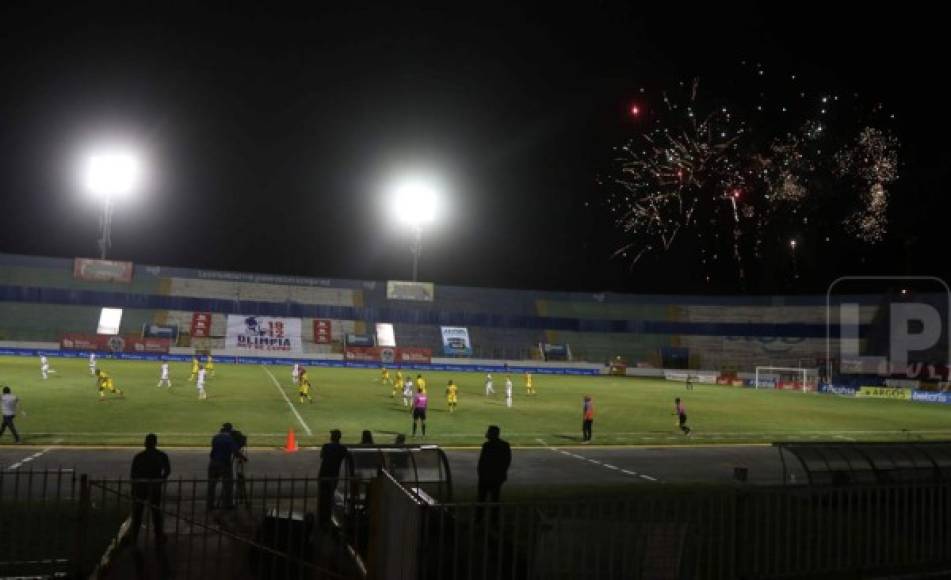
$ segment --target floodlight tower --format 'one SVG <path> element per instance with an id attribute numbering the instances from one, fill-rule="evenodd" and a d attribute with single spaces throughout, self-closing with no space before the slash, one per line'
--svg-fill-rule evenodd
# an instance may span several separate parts
<path id="1" fill-rule="evenodd" d="M 413 258 L 412 281 L 418 281 L 418 267 L 422 246 L 422 226 L 432 223 L 435 218 L 437 201 L 437 195 L 434 187 L 424 181 L 413 179 L 399 184 L 394 191 L 394 208 L 403 223 L 412 229 L 413 237 L 411 248 Z"/>
<path id="2" fill-rule="evenodd" d="M 138 188 L 141 178 L 141 165 L 138 157 L 134 152 L 123 149 L 104 149 L 93 152 L 86 158 L 83 168 L 83 185 L 87 191 L 101 202 L 102 210 L 99 220 L 99 234 L 98 245 L 101 259 L 106 259 L 108 251 L 111 247 L 112 218 L 115 200 L 133 195 Z"/>

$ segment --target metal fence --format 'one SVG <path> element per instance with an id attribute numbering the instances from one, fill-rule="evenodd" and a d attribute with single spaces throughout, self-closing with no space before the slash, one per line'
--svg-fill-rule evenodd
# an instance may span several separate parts
<path id="1" fill-rule="evenodd" d="M 494 504 L 442 503 L 417 487 L 401 483 L 385 471 L 373 480 L 340 478 L 332 488 L 334 526 L 322 528 L 319 478 L 250 478 L 234 482 L 234 509 L 209 509 L 207 479 L 178 479 L 163 483 L 160 503 L 143 506 L 143 523 L 135 534 L 131 516 L 137 496 L 128 480 L 91 480 L 67 470 L 47 471 L 0 471 L 0 576 L 46 576 L 120 578 L 148 577 L 258 579 L 262 578 L 491 579 L 593 578 L 700 579 L 820 577 L 951 568 L 951 483 L 872 484 L 841 487 L 639 487 L 637 495 L 569 501 L 536 501 Z M 164 536 L 155 535 L 156 514 L 163 520 Z"/>
<path id="2" fill-rule="evenodd" d="M 390 493 L 380 493 L 390 504 L 379 507 L 370 544 L 382 545 L 370 553 L 369 566 L 374 578 L 434 579 L 682 579 L 838 577 L 843 574 L 872 573 L 898 569 L 918 571 L 951 566 L 951 484 L 915 484 L 837 488 L 786 487 L 782 488 L 713 488 L 681 492 L 655 486 L 634 496 L 615 499 L 491 504 L 429 504 L 389 480 Z"/>

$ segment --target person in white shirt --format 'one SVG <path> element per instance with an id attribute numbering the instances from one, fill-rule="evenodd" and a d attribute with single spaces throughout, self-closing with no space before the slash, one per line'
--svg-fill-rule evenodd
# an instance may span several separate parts
<path id="1" fill-rule="evenodd" d="M 487 396 L 491 394 L 495 394 L 493 386 L 493 380 L 491 374 L 486 374 L 485 391 L 485 395 Z"/>
<path id="2" fill-rule="evenodd" d="M 198 391 L 199 400 L 203 400 L 207 399 L 207 395 L 205 389 L 205 383 L 206 371 L 203 365 L 199 367 L 198 375 L 197 373 L 196 387 Z"/>
<path id="3" fill-rule="evenodd" d="M 294 363 L 292 370 L 292 380 L 294 385 L 298 385 L 299 381 L 300 371 L 300 366 L 298 363 Z"/>
<path id="4" fill-rule="evenodd" d="M 160 379 L 157 385 L 157 387 L 165 386 L 169 389 L 172 385 L 169 376 L 169 366 L 167 362 L 163 362 L 161 365 L 161 372 Z"/>
<path id="5" fill-rule="evenodd" d="M 46 380 L 50 371 L 48 359 L 45 355 L 40 355 L 40 363 L 41 367 L 40 368 L 43 380 Z"/>
<path id="6" fill-rule="evenodd" d="M 9 428 L 14 438 L 15 443 L 20 443 L 20 437 L 14 425 L 14 420 L 18 411 L 19 401 L 18 397 L 12 394 L 9 386 L 2 387 L 2 395 L 0 395 L 0 411 L 2 411 L 2 425 L 0 425 L 0 437 Z M 25 411 L 21 410 L 22 414 L 26 415 Z"/>
<path id="7" fill-rule="evenodd" d="M 413 380 L 408 375 L 404 383 L 402 395 L 403 403 L 403 407 L 409 407 L 410 404 L 414 395 L 414 385 Z"/>
<path id="8" fill-rule="evenodd" d="M 512 401 L 513 385 L 510 376 L 506 376 L 505 383 L 505 388 L 506 406 L 510 408 L 512 407 Z"/>
<path id="9" fill-rule="evenodd" d="M 91 376 L 95 376 L 96 364 L 96 357 L 95 353 L 90 353 L 88 365 Z"/>

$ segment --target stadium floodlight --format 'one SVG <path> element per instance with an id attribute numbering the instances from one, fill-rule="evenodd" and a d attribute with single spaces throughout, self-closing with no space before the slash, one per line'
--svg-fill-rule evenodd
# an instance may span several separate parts
<path id="1" fill-rule="evenodd" d="M 142 167 L 138 155 L 133 151 L 122 148 L 109 148 L 95 151 L 86 157 L 82 170 L 83 185 L 88 192 L 100 200 L 102 204 L 99 227 L 100 235 L 98 241 L 101 259 L 105 259 L 111 244 L 111 233 L 113 206 L 116 199 L 130 196 L 138 189 L 142 176 Z"/>
<path id="2" fill-rule="evenodd" d="M 413 256 L 413 268 L 412 281 L 418 281 L 418 264 L 421 251 L 422 239 L 422 227 L 435 221 L 437 210 L 437 195 L 436 188 L 430 181 L 420 178 L 412 178 L 400 182 L 393 190 L 393 210 L 401 221 L 412 228 L 414 237 L 411 249 Z"/>

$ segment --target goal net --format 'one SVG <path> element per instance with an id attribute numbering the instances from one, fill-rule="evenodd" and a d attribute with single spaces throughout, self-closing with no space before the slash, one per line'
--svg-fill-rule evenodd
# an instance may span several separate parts
<path id="1" fill-rule="evenodd" d="M 813 369 L 798 367 L 757 366 L 755 370 L 754 388 L 769 388 L 791 390 L 799 390 L 803 392 L 816 391 L 818 387 L 818 369 Z"/>

